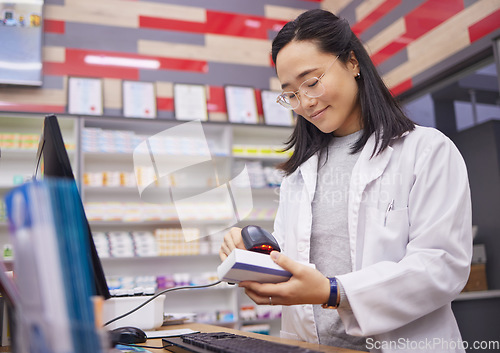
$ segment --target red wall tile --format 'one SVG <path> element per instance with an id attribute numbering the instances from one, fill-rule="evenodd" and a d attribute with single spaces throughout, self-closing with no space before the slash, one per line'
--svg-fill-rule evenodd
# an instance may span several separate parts
<path id="1" fill-rule="evenodd" d="M 500 28 L 500 10 L 497 10 L 488 16 L 469 27 L 469 33 L 470 41 L 472 42 L 476 41 L 481 38 L 499 28 Z"/>
<path id="2" fill-rule="evenodd" d="M 62 113 L 66 112 L 66 106 L 52 105 L 28 104 L 23 104 L 8 102 L 0 102 L 0 111 L 30 112 L 55 113 Z"/>
<path id="3" fill-rule="evenodd" d="M 359 35 L 375 23 L 381 18 L 387 14 L 391 11 L 397 6 L 401 4 L 401 0 L 386 0 L 378 7 L 371 12 L 371 13 L 351 27 L 352 31 L 357 35 Z"/>
<path id="4" fill-rule="evenodd" d="M 46 19 L 43 22 L 43 26 L 44 32 L 51 33 L 64 34 L 65 32 L 65 21 L 54 20 L 50 20 Z"/>
<path id="5" fill-rule="evenodd" d="M 410 43 L 464 9 L 463 0 L 449 0 L 445 1 L 439 0 L 428 0 L 405 16 L 406 27 L 407 29 L 404 34 L 377 52 L 372 55 L 372 59 L 377 66 L 404 48 Z"/>
<path id="6" fill-rule="evenodd" d="M 413 86 L 412 80 L 411 78 L 391 88 L 390 90 L 393 95 L 393 96 L 397 96 L 397 95 L 402 93 L 408 90 Z"/>
<path id="7" fill-rule="evenodd" d="M 227 113 L 227 109 L 226 104 L 224 87 L 216 86 L 209 86 L 209 97 L 207 104 L 207 110 L 210 112 Z"/>
<path id="8" fill-rule="evenodd" d="M 257 111 L 258 115 L 263 115 L 263 107 L 261 94 L 261 90 L 255 89 L 256 103 L 257 107 Z"/>
<path id="9" fill-rule="evenodd" d="M 208 69 L 208 65 L 206 61 L 162 57 L 152 57 L 127 53 L 100 51 L 66 48 L 66 60 L 64 63 L 44 62 L 44 74 L 51 75 L 58 75 L 60 76 L 67 75 L 87 77 L 96 77 L 115 78 L 133 80 L 139 80 L 139 68 L 124 67 L 109 65 L 97 65 L 86 63 L 84 58 L 89 55 L 137 59 L 152 59 L 157 60 L 161 63 L 159 69 L 168 70 L 187 71 L 207 73 Z"/>
<path id="10" fill-rule="evenodd" d="M 288 21 L 269 19 L 265 17 L 220 12 L 207 10 L 207 18 L 206 22 L 181 21 L 147 16 L 140 16 L 138 25 L 142 28 L 149 28 L 198 33 L 206 33 L 227 35 L 263 39 L 268 39 L 268 30 L 278 30 Z"/>
<path id="11" fill-rule="evenodd" d="M 157 103 L 157 108 L 158 110 L 169 111 L 174 111 L 174 99 L 170 97 L 157 97 L 156 101 Z"/>

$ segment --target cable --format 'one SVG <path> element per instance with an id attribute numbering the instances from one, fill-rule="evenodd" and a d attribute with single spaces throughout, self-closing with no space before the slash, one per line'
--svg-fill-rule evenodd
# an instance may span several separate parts
<path id="1" fill-rule="evenodd" d="M 135 308 L 105 323 L 104 326 L 106 326 L 112 323 L 133 313 L 141 308 L 153 300 L 160 295 L 164 294 L 165 293 L 177 290 L 186 289 L 205 288 L 217 285 L 221 283 L 220 279 L 219 281 L 209 284 L 205 285 L 189 286 L 185 286 L 177 287 L 166 289 L 157 293 L 147 300 Z"/>

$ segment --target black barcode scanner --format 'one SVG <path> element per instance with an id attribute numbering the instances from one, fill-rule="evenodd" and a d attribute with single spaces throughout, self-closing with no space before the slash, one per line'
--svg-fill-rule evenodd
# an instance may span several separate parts
<path id="1" fill-rule="evenodd" d="M 258 226 L 252 225 L 248 225 L 243 228 L 241 232 L 243 241 L 246 249 L 252 251 L 266 254 L 270 254 L 271 251 L 275 250 L 280 252 L 281 250 L 275 238 L 270 233 Z"/>

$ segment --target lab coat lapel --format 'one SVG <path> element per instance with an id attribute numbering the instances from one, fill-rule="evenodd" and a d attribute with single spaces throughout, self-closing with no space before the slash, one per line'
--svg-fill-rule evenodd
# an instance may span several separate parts
<path id="1" fill-rule="evenodd" d="M 301 245 L 297 245 L 297 258 L 301 261 L 309 261 L 310 245 L 309 240 L 312 228 L 312 204 L 316 190 L 317 170 L 318 159 L 317 155 L 314 155 L 301 165 L 298 170 L 299 172 L 296 187 L 297 194 L 293 196 L 299 201 L 298 206 L 298 216 L 296 228 L 298 239 L 302 239 Z"/>
<path id="2" fill-rule="evenodd" d="M 317 178 L 318 155 L 314 154 L 305 162 L 299 167 L 309 199 L 312 202 L 315 194 Z"/>
<path id="3" fill-rule="evenodd" d="M 365 145 L 356 164 L 353 169 L 350 185 L 348 207 L 348 221 L 350 244 L 351 254 L 351 258 L 353 270 L 361 268 L 361 259 L 363 239 L 358 239 L 357 232 L 362 197 L 364 191 L 368 184 L 381 176 L 386 168 L 392 155 L 393 149 L 390 145 L 379 154 L 371 157 L 375 144 L 375 134 L 372 134 Z M 358 254 L 361 256 L 356 256 Z"/>

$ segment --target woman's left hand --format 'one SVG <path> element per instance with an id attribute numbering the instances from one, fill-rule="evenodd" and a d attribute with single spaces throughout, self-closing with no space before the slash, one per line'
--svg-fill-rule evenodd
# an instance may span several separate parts
<path id="1" fill-rule="evenodd" d="M 272 260 L 293 275 L 288 281 L 279 283 L 262 283 L 245 281 L 239 283 L 239 287 L 244 287 L 246 293 L 256 304 L 267 305 L 323 304 L 328 301 L 330 294 L 330 281 L 322 274 L 317 270 L 309 266 L 299 263 L 276 251 L 272 251 L 271 256 Z"/>

